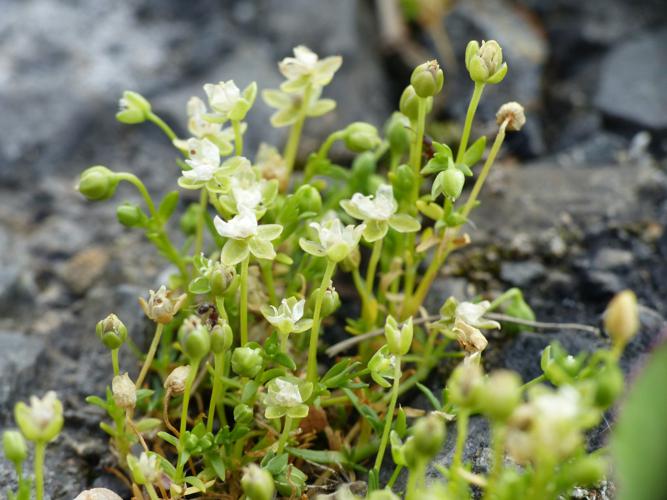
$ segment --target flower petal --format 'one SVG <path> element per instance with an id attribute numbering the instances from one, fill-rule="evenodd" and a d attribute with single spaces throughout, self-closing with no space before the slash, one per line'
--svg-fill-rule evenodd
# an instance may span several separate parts
<path id="1" fill-rule="evenodd" d="M 256 257 L 262 259 L 272 260 L 276 257 L 276 253 L 272 244 L 268 241 L 264 240 L 254 237 L 249 240 L 248 247 L 251 253 Z"/>
<path id="2" fill-rule="evenodd" d="M 388 221 L 389 225 L 395 230 L 402 233 L 414 232 L 418 231 L 422 227 L 419 221 L 413 217 L 407 214 L 394 214 Z"/>
<path id="3" fill-rule="evenodd" d="M 248 255 L 249 249 L 246 241 L 229 239 L 224 245 L 221 254 L 221 260 L 224 265 L 231 266 L 235 265 L 244 260 Z"/>

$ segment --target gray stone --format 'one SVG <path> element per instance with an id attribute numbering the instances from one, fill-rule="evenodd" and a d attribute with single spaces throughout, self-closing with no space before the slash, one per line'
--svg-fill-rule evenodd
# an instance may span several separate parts
<path id="1" fill-rule="evenodd" d="M 611 270 L 628 269 L 632 264 L 634 260 L 634 256 L 630 251 L 612 248 L 603 248 L 594 256 L 593 264 L 595 268 L 603 270 Z"/>
<path id="2" fill-rule="evenodd" d="M 523 262 L 503 262 L 501 265 L 500 277 L 504 281 L 518 287 L 523 287 L 543 277 L 546 273 L 546 269 L 541 263 L 533 261 L 527 261 Z"/>
<path id="3" fill-rule="evenodd" d="M 662 64 L 657 61 L 664 61 L 664 48 L 667 43 L 667 29 L 651 33 L 647 33 L 635 39 L 631 39 L 612 50 L 605 60 L 602 70 L 596 101 L 597 107 L 610 117 L 654 130 L 667 130 L 667 92 L 667 75 Z"/>
<path id="4" fill-rule="evenodd" d="M 45 347 L 43 339 L 32 335 L 27 335 L 14 331 L 0 331 L 0 378 L 3 382 L 0 388 L 0 408 L 3 413 L 12 411 L 10 407 L 15 400 L 17 394 L 27 387 L 31 386 L 37 376 L 37 364 L 40 360 Z"/>

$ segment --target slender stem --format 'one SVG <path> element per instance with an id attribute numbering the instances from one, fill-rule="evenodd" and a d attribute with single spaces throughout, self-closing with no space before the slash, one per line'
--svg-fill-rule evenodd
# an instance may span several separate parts
<path id="1" fill-rule="evenodd" d="M 546 380 L 546 374 L 542 374 L 537 377 L 524 384 L 520 387 L 520 390 L 524 392 L 528 390 L 529 388 L 542 382 Z"/>
<path id="2" fill-rule="evenodd" d="M 182 404 L 181 416 L 179 432 L 179 445 L 178 450 L 179 456 L 176 478 L 182 481 L 182 477 L 185 461 L 180 458 L 185 446 L 185 435 L 187 428 L 187 422 L 189 402 L 193 383 L 196 377 L 199 368 L 200 360 L 192 360 L 190 366 L 190 370 L 187 377 L 184 390 Z"/>
<path id="3" fill-rule="evenodd" d="M 381 255 L 383 243 L 383 239 L 380 239 L 374 242 L 373 247 L 368 266 L 367 271 L 365 284 L 366 286 L 366 295 L 370 298 L 373 294 L 373 287 L 375 279 L 375 275 L 376 271 Z"/>
<path id="4" fill-rule="evenodd" d="M 154 203 L 149 193 L 144 184 L 136 175 L 126 172 L 121 172 L 116 174 L 118 180 L 126 181 L 129 182 L 135 186 L 142 196 L 150 212 L 151 216 L 156 217 L 157 213 Z"/>
<path id="5" fill-rule="evenodd" d="M 150 500 L 159 500 L 159 498 L 153 485 L 149 483 L 148 482 L 145 486 L 150 498 Z"/>
<path id="6" fill-rule="evenodd" d="M 224 352 L 214 354 L 214 365 L 213 386 L 210 401 L 207 422 L 207 432 L 212 432 L 215 413 L 217 404 L 220 399 L 220 395 L 222 391 L 222 377 L 224 369 Z"/>
<path id="7" fill-rule="evenodd" d="M 394 470 L 389 480 L 386 485 L 386 489 L 387 488 L 391 489 L 395 483 L 399 476 L 401 471 L 402 471 L 403 467 L 402 465 L 397 465 Z"/>
<path id="8" fill-rule="evenodd" d="M 468 216 L 470 212 L 474 207 L 478 196 L 486 179 L 497 154 L 505 138 L 505 130 L 508 122 L 507 118 L 500 126 L 494 142 L 480 174 L 477 179 L 461 213 L 464 217 Z"/>
<path id="9" fill-rule="evenodd" d="M 114 376 L 118 376 L 120 373 L 119 367 L 118 350 L 120 349 L 112 349 L 111 351 L 112 363 L 113 368 Z"/>
<path id="10" fill-rule="evenodd" d="M 340 130 L 330 134 L 321 146 L 318 151 L 317 155 L 321 160 L 327 157 L 331 148 L 336 141 L 342 139 L 344 136 L 344 131 Z"/>
<path id="11" fill-rule="evenodd" d="M 409 474 L 408 481 L 406 489 L 406 493 L 405 500 L 415 500 L 417 497 L 417 489 L 419 484 L 423 482 L 423 477 L 425 473 L 425 464 L 422 459 L 418 459 L 417 463 L 409 470 Z"/>
<path id="12" fill-rule="evenodd" d="M 38 441 L 35 442 L 34 463 L 35 492 L 36 496 L 36 500 L 43 500 L 44 494 L 44 463 L 46 443 Z"/>
<path id="13" fill-rule="evenodd" d="M 279 439 L 277 451 L 277 455 L 280 455 L 283 451 L 287 441 L 292 424 L 292 418 L 286 415 L 285 418 L 283 430 Z"/>
<path id="14" fill-rule="evenodd" d="M 485 83 L 475 83 L 473 93 L 468 107 L 461 139 L 459 145 L 459 147 L 456 158 L 456 163 L 460 163 L 462 160 L 466 150 L 475 113 L 479 103 L 484 87 Z"/>
<path id="15" fill-rule="evenodd" d="M 494 495 L 494 488 L 501 475 L 504 457 L 504 449 L 506 433 L 506 427 L 504 423 L 495 423 L 492 427 L 492 437 L 493 463 L 491 471 L 488 477 L 483 500 L 491 500 Z"/>
<path id="16" fill-rule="evenodd" d="M 307 379 L 310 382 L 315 383 L 317 379 L 317 353 L 318 341 L 321 319 L 320 317 L 323 299 L 332 277 L 337 263 L 327 259 L 327 264 L 316 300 L 313 317 L 313 323 L 310 338 L 308 356 Z"/>
<path id="17" fill-rule="evenodd" d="M 288 354 L 288 342 L 289 334 L 287 334 L 279 333 L 280 341 L 280 348 L 282 353 Z"/>
<path id="18" fill-rule="evenodd" d="M 293 169 L 297 153 L 303 127 L 310 101 L 312 92 L 312 88 L 309 84 L 305 89 L 302 98 L 301 107 L 296 121 L 291 128 L 287 144 L 286 144 L 283 156 L 287 170 L 287 176 L 289 177 Z"/>
<path id="19" fill-rule="evenodd" d="M 267 291 L 269 295 L 269 300 L 272 305 L 274 305 L 277 303 L 277 299 L 275 289 L 273 278 L 272 261 L 264 259 L 259 259 L 259 263 L 262 275 Z"/>
<path id="20" fill-rule="evenodd" d="M 248 297 L 248 272 L 250 256 L 249 254 L 242 262 L 240 282 L 241 289 L 240 292 L 240 309 L 239 313 L 240 317 L 240 345 L 243 346 L 248 342 L 248 315 L 247 311 Z"/>
<path id="21" fill-rule="evenodd" d="M 453 497 L 457 498 L 459 485 L 460 487 L 461 478 L 459 470 L 462 465 L 462 456 L 468 430 L 468 424 L 469 414 L 467 410 L 462 410 L 458 415 L 456 429 L 457 427 L 456 445 L 450 471 L 454 478 L 452 481 L 452 488 L 454 491 Z"/>
<path id="22" fill-rule="evenodd" d="M 204 188 L 200 192 L 199 211 L 197 221 L 194 250 L 193 256 L 199 256 L 203 248 L 203 242 L 204 228 L 208 203 L 208 190 Z"/>
<path id="23" fill-rule="evenodd" d="M 401 375 L 401 360 L 400 356 L 396 356 L 396 361 L 394 367 L 394 378 L 392 387 L 390 403 L 385 416 L 385 423 L 374 467 L 379 477 L 380 468 L 383 460 L 386 447 L 388 442 L 395 408 L 398 397 Z"/>
<path id="24" fill-rule="evenodd" d="M 232 125 L 234 133 L 235 141 L 235 152 L 236 156 L 242 156 L 243 152 L 243 136 L 241 128 L 241 122 L 238 120 L 232 120 Z"/>
<path id="25" fill-rule="evenodd" d="M 168 125 L 157 115 L 152 112 L 148 113 L 148 119 L 159 127 L 168 137 L 172 141 L 177 138 L 175 133 L 172 128 Z"/>
<path id="26" fill-rule="evenodd" d="M 141 388 L 145 378 L 151 365 L 160 342 L 160 339 L 164 328 L 164 324 L 158 323 L 156 327 L 155 333 L 142 367 L 139 375 L 137 379 L 135 384 L 137 388 Z"/>

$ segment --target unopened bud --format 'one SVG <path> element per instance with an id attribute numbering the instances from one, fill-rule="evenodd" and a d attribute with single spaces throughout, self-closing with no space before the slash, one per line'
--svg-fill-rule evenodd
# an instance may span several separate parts
<path id="1" fill-rule="evenodd" d="M 27 457 L 28 452 L 27 445 L 23 436 L 18 430 L 10 430 L 3 433 L 3 450 L 6 459 L 13 463 L 16 468 L 20 467 Z"/>
<path id="2" fill-rule="evenodd" d="M 151 112 L 151 105 L 144 97 L 137 93 L 132 91 L 125 91 L 119 102 L 119 110 L 116 115 L 117 120 L 126 124 L 136 124 L 144 122 L 148 117 Z"/>
<path id="3" fill-rule="evenodd" d="M 244 468 L 244 473 L 241 480 L 241 484 L 244 492 L 248 500 L 272 500 L 275 492 L 275 486 L 273 478 L 270 472 L 261 468 L 253 463 L 251 463 Z"/>
<path id="4" fill-rule="evenodd" d="M 480 410 L 492 420 L 501 422 L 506 421 L 520 402 L 521 398 L 521 379 L 517 373 L 507 370 L 499 370 L 492 373 L 480 388 L 479 399 Z"/>
<path id="5" fill-rule="evenodd" d="M 410 122 L 406 116 L 398 112 L 394 112 L 388 121 L 385 127 L 385 136 L 389 143 L 391 151 L 396 155 L 404 154 L 409 149 L 411 141 L 409 128 L 410 126 Z"/>
<path id="6" fill-rule="evenodd" d="M 500 107 L 496 115 L 496 120 L 499 126 L 507 120 L 507 130 L 512 131 L 518 131 L 525 125 L 526 119 L 524 109 L 521 104 L 512 101 L 504 104 Z"/>
<path id="7" fill-rule="evenodd" d="M 394 317 L 390 315 L 387 318 L 384 331 L 386 340 L 389 347 L 390 352 L 395 355 L 400 356 L 407 354 L 410 349 L 413 337 L 413 327 L 412 316 L 399 328 L 398 324 Z"/>
<path id="8" fill-rule="evenodd" d="M 251 421 L 254 416 L 253 410 L 250 406 L 241 403 L 235 406 L 233 411 L 234 419 L 235 423 L 247 423 Z"/>
<path id="9" fill-rule="evenodd" d="M 234 266 L 227 266 L 217 261 L 211 268 L 207 276 L 211 287 L 211 293 L 215 296 L 221 296 L 231 291 L 235 286 L 235 280 L 238 275 Z"/>
<path id="10" fill-rule="evenodd" d="M 400 112 L 414 122 L 418 119 L 419 100 L 420 98 L 417 94 L 413 86 L 409 85 L 402 94 L 399 103 Z M 426 112 L 428 113 L 432 106 L 432 97 L 427 97 L 426 106 Z"/>
<path id="11" fill-rule="evenodd" d="M 263 361 L 260 348 L 241 347 L 234 349 L 231 360 L 231 365 L 234 372 L 241 376 L 252 378 L 256 376 L 262 369 Z"/>
<path id="12" fill-rule="evenodd" d="M 359 248 L 355 247 L 339 264 L 339 267 L 345 272 L 351 272 L 358 268 L 360 264 L 361 257 Z"/>
<path id="13" fill-rule="evenodd" d="M 394 193 L 395 198 L 400 201 L 406 198 L 412 191 L 414 186 L 417 181 L 416 175 L 413 169 L 408 164 L 402 164 L 397 167 L 396 171 L 390 174 L 390 179 Z"/>
<path id="14" fill-rule="evenodd" d="M 207 328 L 201 321 L 199 317 L 193 315 L 185 320 L 179 330 L 178 334 L 179 342 L 184 352 L 191 361 L 199 361 L 209 353 L 211 346 L 210 332 Z"/>
<path id="15" fill-rule="evenodd" d="M 411 76 L 411 84 L 414 88 L 417 95 L 422 98 L 433 97 L 441 91 L 444 83 L 444 74 L 436 60 L 431 60 L 416 67 Z"/>
<path id="16" fill-rule="evenodd" d="M 500 82 L 505 76 L 507 72 L 507 64 L 503 62 L 502 47 L 494 40 L 489 40 L 480 44 L 475 41 L 470 41 L 466 49 L 465 62 L 470 75 L 471 79 L 477 83 L 486 83 L 495 84 Z"/>
<path id="17" fill-rule="evenodd" d="M 455 368 L 447 383 L 448 400 L 460 407 L 470 409 L 474 408 L 477 402 L 479 391 L 483 381 L 483 373 L 481 367 L 476 363 L 463 362 Z"/>
<path id="18" fill-rule="evenodd" d="M 116 209 L 116 215 L 119 222 L 126 227 L 138 227 L 143 225 L 147 218 L 139 206 L 135 204 L 126 202 L 119 205 Z"/>
<path id="19" fill-rule="evenodd" d="M 310 212 L 319 213 L 322 207 L 322 201 L 320 193 L 315 187 L 309 184 L 306 184 L 299 187 L 294 194 L 295 199 L 297 200 L 299 212 L 302 213 Z"/>
<path id="20" fill-rule="evenodd" d="M 461 195 L 465 182 L 465 175 L 458 168 L 449 168 L 437 175 L 441 178 L 442 191 L 446 197 L 456 200 Z"/>
<path id="21" fill-rule="evenodd" d="M 363 122 L 355 122 L 345 127 L 343 139 L 347 148 L 354 152 L 360 153 L 369 150 L 374 149 L 380 145 L 381 141 L 376 127 L 370 124 Z"/>
<path id="22" fill-rule="evenodd" d="M 111 314 L 96 324 L 96 333 L 104 345 L 109 349 L 119 349 L 125 341 L 127 337 L 128 332 L 126 327 L 115 314 Z"/>
<path id="23" fill-rule="evenodd" d="M 426 458 L 431 459 L 440 452 L 445 440 L 446 431 L 445 424 L 442 418 L 432 413 L 417 420 L 414 426 L 414 435 L 416 450 Z"/>
<path id="24" fill-rule="evenodd" d="M 139 459 L 129 453 L 126 458 L 128 466 L 132 474 L 132 477 L 135 483 L 139 485 L 154 484 L 160 479 L 161 473 L 157 455 L 153 453 L 148 454 L 143 451 Z"/>
<path id="25" fill-rule="evenodd" d="M 116 405 L 121 408 L 128 410 L 134 409 L 136 405 L 136 387 L 126 372 L 122 375 L 115 376 L 112 380 L 112 392 Z"/>
<path id="26" fill-rule="evenodd" d="M 115 173 L 106 167 L 98 165 L 89 168 L 83 171 L 80 177 L 77 187 L 78 191 L 90 200 L 97 201 L 105 200 L 111 198 L 114 194 L 119 181 Z"/>
<path id="27" fill-rule="evenodd" d="M 215 325 L 211 331 L 211 350 L 215 355 L 229 350 L 233 342 L 233 333 L 229 324 L 225 322 L 226 323 Z"/>
<path id="28" fill-rule="evenodd" d="M 609 304 L 604 315 L 604 326 L 615 347 L 620 350 L 637 334 L 640 326 L 639 316 L 636 296 L 632 290 L 625 290 L 615 295 Z"/>
<path id="29" fill-rule="evenodd" d="M 183 393 L 185 389 L 187 379 L 190 373 L 191 368 L 189 365 L 179 366 L 172 370 L 165 380 L 163 387 L 173 395 L 178 395 Z"/>

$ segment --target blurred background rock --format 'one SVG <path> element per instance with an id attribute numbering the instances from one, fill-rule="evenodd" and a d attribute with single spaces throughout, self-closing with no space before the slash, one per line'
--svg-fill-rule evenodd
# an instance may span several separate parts
<path id="1" fill-rule="evenodd" d="M 342 54 L 345 63 L 325 93 L 339 102 L 334 114 L 307 122 L 301 153 L 313 148 L 328 133 L 358 119 L 381 125 L 394 109 L 414 65 L 436 56 L 445 67 L 445 97 L 439 98 L 430 135 L 454 143 L 473 87 L 462 63 L 467 40 L 498 39 L 510 69 L 503 83 L 486 89 L 477 117 L 475 134 L 495 132 L 495 112 L 501 103 L 515 99 L 526 106 L 529 122 L 522 132 L 509 137 L 501 161 L 490 177 L 472 235 L 474 244 L 451 259 L 447 269 L 454 277 L 436 284 L 430 300 L 434 311 L 450 292 L 463 298 L 520 285 L 541 320 L 598 322 L 609 296 L 624 287 L 635 288 L 643 305 L 643 332 L 630 351 L 625 365 L 628 370 L 648 351 L 667 314 L 667 183 L 665 157 L 667 150 L 667 7 L 664 0 L 293 0 L 0 0 L 0 381 L 0 429 L 10 425 L 14 401 L 55 388 L 65 402 L 67 429 L 47 458 L 47 490 L 52 498 L 73 498 L 85 485 L 121 487 L 106 470 L 113 462 L 98 424 L 101 415 L 82 401 L 86 395 L 103 391 L 111 369 L 108 354 L 94 335 L 94 323 L 114 310 L 126 322 L 136 343 L 144 342 L 142 316 L 135 299 L 161 282 L 162 263 L 138 233 L 124 229 L 115 220 L 114 203 L 87 204 L 73 189 L 79 171 L 96 162 L 137 173 L 158 194 L 173 188 L 177 173 L 175 150 L 152 125 L 129 127 L 114 121 L 118 98 L 126 88 L 148 96 L 156 112 L 185 135 L 185 104 L 191 94 L 203 97 L 202 84 L 233 79 L 242 87 L 256 79 L 261 88 L 277 87 L 281 79 L 275 63 L 303 43 L 322 55 Z M 526 377 L 534 373 L 540 350 L 554 337 L 575 349 L 593 348 L 601 339 L 575 339 L 567 333 L 515 338 L 489 355 L 489 364 L 517 369 Z M 281 146 L 286 131 L 272 129 L 267 121 L 272 111 L 259 99 L 249 115 L 248 143 L 251 158 L 261 139 Z M 0 460 L 0 490 L 13 482 L 11 471 Z M 136 197 L 126 186 L 117 193 L 116 201 Z M 136 370 L 130 355 L 124 357 L 125 369 Z M 484 455 L 482 441 L 468 458 Z M 429 382 L 442 385 L 442 373 Z"/>

